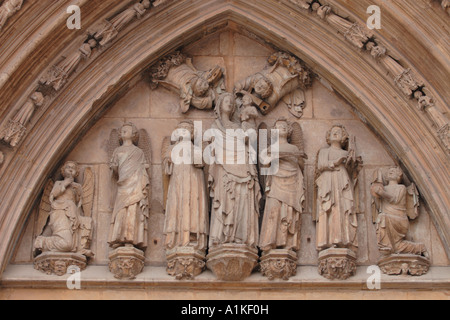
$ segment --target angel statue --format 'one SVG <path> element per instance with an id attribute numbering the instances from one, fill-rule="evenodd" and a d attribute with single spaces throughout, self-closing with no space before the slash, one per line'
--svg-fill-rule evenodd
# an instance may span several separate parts
<path id="1" fill-rule="evenodd" d="M 201 273 L 205 266 L 205 256 L 208 245 L 209 221 L 209 196 L 207 192 L 205 177 L 203 169 L 203 161 L 197 162 L 194 157 L 197 147 L 193 144 L 195 132 L 193 121 L 186 120 L 179 123 L 178 128 L 171 137 L 164 140 L 162 155 L 163 161 L 163 180 L 170 182 L 165 184 L 165 194 L 166 204 L 164 232 L 166 238 L 165 242 L 168 264 L 168 273 L 175 276 L 179 279 L 186 278 L 192 278 Z M 200 146 L 198 152 L 202 156 L 202 150 Z"/>
<path id="2" fill-rule="evenodd" d="M 291 113 L 298 118 L 302 117 L 305 101 L 305 97 L 303 91 L 311 84 L 310 74 L 297 58 L 279 51 L 268 58 L 269 67 L 264 70 L 236 83 L 234 90 L 236 93 L 244 91 L 248 92 L 252 97 L 254 102 L 263 114 L 267 114 L 275 108 L 281 100 L 285 101 Z"/>
<path id="3" fill-rule="evenodd" d="M 302 129 L 298 123 L 290 123 L 284 118 L 279 118 L 273 128 L 278 131 L 278 142 L 279 152 L 275 160 L 273 152 L 269 159 L 261 159 L 260 163 L 271 164 L 273 160 L 277 161 L 278 170 L 275 174 L 268 176 L 265 180 L 266 203 L 260 238 L 259 246 L 263 253 L 261 265 L 263 273 L 271 278 L 280 277 L 286 280 L 297 273 L 297 253 L 300 249 L 300 242 L 301 216 L 305 199 L 305 192 L 303 172 L 307 156 L 304 152 L 303 135 Z M 284 256 L 284 268 L 272 265 L 269 258 L 276 252 L 280 253 L 281 249 Z M 263 151 L 260 156 L 268 155 L 268 151 Z M 280 261 L 282 257 L 278 254 L 276 261 Z"/>
<path id="4" fill-rule="evenodd" d="M 148 235 L 149 201 L 151 149 L 147 132 L 143 130 L 138 131 L 135 125 L 131 123 L 126 123 L 118 130 L 112 130 L 109 147 L 110 153 L 110 167 L 114 184 L 117 189 L 114 193 L 115 197 L 113 213 L 109 238 L 109 244 L 112 249 L 125 246 L 128 247 L 135 247 L 141 250 L 145 250 L 148 244 Z"/>
<path id="5" fill-rule="evenodd" d="M 318 176 L 316 182 L 318 190 L 317 205 L 317 247 L 319 251 L 332 247 L 343 248 L 352 248 L 356 250 L 358 245 L 357 238 L 356 196 L 355 188 L 358 174 L 361 168 L 362 162 L 361 158 L 356 156 L 355 146 L 349 146 L 350 137 L 345 127 L 341 125 L 334 125 L 331 130 L 327 132 L 327 142 L 331 147 L 323 149 L 319 152 L 317 166 L 317 172 Z"/>
<path id="6" fill-rule="evenodd" d="M 180 95 L 180 105 L 182 113 L 187 113 L 191 106 L 201 110 L 209 110 L 213 109 L 216 100 L 220 94 L 224 92 L 225 86 L 223 76 L 223 70 L 220 66 L 216 66 L 212 69 L 206 72 L 198 71 L 194 66 L 191 59 L 179 52 L 170 55 L 153 66 L 150 71 L 152 87 L 155 88 L 160 85 Z"/>
<path id="7" fill-rule="evenodd" d="M 64 180 L 55 182 L 49 180 L 43 196 L 39 210 L 39 215 L 36 226 L 38 235 L 34 243 L 35 257 L 35 265 L 37 269 L 50 273 L 55 272 L 58 274 L 57 270 L 49 270 L 45 263 L 41 263 L 42 256 L 51 257 L 53 253 L 60 258 L 60 253 L 73 253 L 87 257 L 87 258 L 95 256 L 90 249 L 90 243 L 92 235 L 92 214 L 94 190 L 94 176 L 91 169 L 87 168 L 84 173 L 84 182 L 82 186 L 74 181 L 79 176 L 80 168 L 76 162 L 68 161 L 61 170 Z M 60 275 L 66 274 L 64 269 Z M 81 260 L 86 260 L 82 256 Z M 66 263 L 65 268 L 69 267 Z"/>
<path id="8" fill-rule="evenodd" d="M 376 179 L 372 185 L 371 192 L 373 196 L 374 207 L 374 221 L 377 226 L 377 231 L 378 243 L 380 251 L 383 255 L 398 254 L 409 254 L 427 257 L 429 256 L 424 244 L 410 242 L 405 239 L 409 229 L 409 219 L 413 220 L 417 218 L 419 214 L 419 194 L 415 185 L 413 183 L 408 187 L 402 184 L 403 176 L 402 170 L 398 167 L 392 167 L 383 175 L 382 171 L 378 170 Z"/>
<path id="9" fill-rule="evenodd" d="M 357 231 L 358 223 L 357 219 L 358 203 L 358 176 L 362 166 L 362 159 L 356 155 L 356 137 L 350 137 L 345 127 L 341 125 L 334 125 L 327 133 L 327 142 L 330 147 L 319 150 L 316 171 L 316 195 L 317 207 L 314 218 L 317 223 L 317 248 L 319 252 L 319 272 L 326 277 L 345 279 L 353 275 L 356 269 L 356 254 L 358 246 Z M 328 262 L 335 263 L 336 258 L 326 256 L 330 252 L 346 252 L 341 264 L 350 266 L 338 274 L 329 274 L 330 269 L 335 271 L 339 268 L 326 266 Z M 333 251 L 328 249 L 338 249 Z"/>

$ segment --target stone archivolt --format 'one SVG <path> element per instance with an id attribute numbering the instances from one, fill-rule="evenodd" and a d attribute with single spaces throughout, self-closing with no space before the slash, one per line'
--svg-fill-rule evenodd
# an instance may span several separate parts
<path id="1" fill-rule="evenodd" d="M 409 98 L 417 99 L 420 110 L 426 111 L 428 116 L 436 127 L 440 138 L 448 150 L 449 124 L 445 115 L 437 109 L 432 98 L 428 93 L 422 81 L 416 79 L 411 70 L 405 68 L 388 54 L 386 48 L 379 43 L 372 35 L 366 34 L 364 29 L 358 25 L 333 13 L 331 6 L 321 6 L 319 2 L 297 1 L 292 1 L 303 9 L 310 9 L 341 33 L 357 48 L 369 51 L 372 56 L 378 60 L 385 70 L 389 71 L 397 87 Z M 45 90 L 51 88 L 57 92 L 63 90 L 70 77 L 74 75 L 82 61 L 89 58 L 93 50 L 98 49 L 109 44 L 117 37 L 117 33 L 123 30 L 125 26 L 136 18 L 144 15 L 149 6 L 139 2 L 120 13 L 109 21 L 112 27 L 108 32 L 99 31 L 89 35 L 78 51 L 70 55 L 57 65 L 50 68 L 48 73 L 53 76 L 40 82 L 33 94 L 39 94 L 46 96 L 55 94 Z M 33 109 L 26 118 L 28 123 L 34 111 L 33 107 L 40 107 L 34 102 L 28 104 L 27 109 Z M 153 5 L 165 3 L 157 0 Z M 13 147 L 19 145 L 21 138 L 17 142 Z M 109 34 L 109 37 L 99 35 Z M 34 101 L 31 95 L 29 100 Z M 10 142 L 2 138 L 6 143 Z"/>

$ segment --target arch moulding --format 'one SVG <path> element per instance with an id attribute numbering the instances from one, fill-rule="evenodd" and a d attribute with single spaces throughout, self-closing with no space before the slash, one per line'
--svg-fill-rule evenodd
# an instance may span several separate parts
<path id="1" fill-rule="evenodd" d="M 26 136 L 14 149 L 3 144 L 0 149 L 5 155 L 5 161 L 0 169 L 0 273 L 4 271 L 28 215 L 40 196 L 46 180 L 73 147 L 112 104 L 140 79 L 148 68 L 162 57 L 187 44 L 225 28 L 232 28 L 295 55 L 304 61 L 317 76 L 325 80 L 352 105 L 365 123 L 386 143 L 392 155 L 408 173 L 409 178 L 417 184 L 447 251 L 450 256 L 450 197 L 449 190 L 450 180 L 448 152 L 436 134 L 436 129 L 417 107 L 417 101 L 409 96 L 405 96 L 377 59 L 357 48 L 320 17 L 294 4 L 297 1 L 282 1 L 260 0 L 250 1 L 195 0 L 191 1 L 167 1 L 149 9 L 145 15 L 124 28 L 110 44 L 94 49 L 88 59 L 83 61 L 60 90 L 48 94 L 42 107 L 35 114 Z M 85 26 L 81 32 L 65 30 L 65 19 L 60 17 L 63 6 L 37 1 L 26 1 L 23 8 L 7 23 L 0 35 L 6 44 L 14 34 L 14 26 L 20 27 L 33 12 L 43 12 L 45 7 L 51 9 L 43 19 L 53 18 L 51 25 L 37 18 L 33 22 L 34 30 L 27 29 L 25 33 L 35 42 L 26 44 L 31 47 L 46 44 L 47 52 L 41 48 L 8 55 L 1 63 L 0 93 L 2 126 L 37 88 L 43 74 L 62 57 L 78 49 L 86 38 L 86 34 L 101 21 L 112 16 L 124 8 L 122 1 L 113 0 L 108 8 L 99 1 L 91 1 L 84 19 Z M 426 56 L 431 59 L 441 55 L 436 61 L 436 68 L 442 67 L 435 77 L 424 77 L 423 83 L 444 116 L 449 107 L 444 103 L 449 94 L 442 90 L 448 82 L 448 56 L 433 49 Z M 375 35 L 397 60 L 420 76 L 430 74 L 416 62 L 420 61 L 415 53 L 405 52 L 406 46 L 396 44 L 389 36 L 389 28 L 396 28 L 393 23 Z M 327 1 L 343 15 L 357 21 L 363 21 L 365 12 L 356 13 L 345 5 L 343 1 Z M 422 12 L 414 11 L 414 15 L 420 15 L 427 21 L 426 17 L 436 13 L 438 20 L 447 17 L 443 11 L 431 6 Z M 403 41 L 423 44 L 422 34 Z M 412 12 L 398 12 L 410 18 Z M 25 38 L 15 49 L 25 46 Z M 81 8 L 87 8 L 87 4 L 82 1 Z"/>

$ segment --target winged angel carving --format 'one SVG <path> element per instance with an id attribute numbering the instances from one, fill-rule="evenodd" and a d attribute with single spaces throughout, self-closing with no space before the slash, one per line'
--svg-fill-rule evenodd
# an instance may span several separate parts
<path id="1" fill-rule="evenodd" d="M 419 216 L 419 193 L 414 183 L 407 187 L 402 184 L 403 177 L 403 173 L 401 169 L 397 167 L 392 167 L 384 173 L 381 169 L 377 171 L 372 184 L 371 191 L 373 198 L 373 215 L 374 221 L 377 225 L 377 229 L 378 245 L 381 253 L 385 255 L 394 254 L 410 254 L 428 257 L 428 253 L 424 244 L 407 241 L 406 237 L 409 230 L 409 219 L 414 220 Z"/>
<path id="2" fill-rule="evenodd" d="M 132 123 L 126 123 L 118 130 L 112 130 L 109 142 L 109 149 L 111 176 L 113 183 L 114 189 L 112 193 L 114 197 L 113 202 L 114 206 L 109 239 L 109 245 L 115 249 L 121 247 L 135 247 L 141 250 L 145 250 L 148 244 L 148 228 L 150 189 L 151 165 L 150 167 L 151 155 L 151 148 L 149 136 L 145 129 L 138 130 L 136 126 Z"/>
<path id="3" fill-rule="evenodd" d="M 271 155 L 268 154 L 268 149 L 262 152 L 261 157 L 260 166 L 269 165 L 277 169 L 275 174 L 266 177 L 261 176 L 260 180 L 263 184 L 263 190 L 265 190 L 266 200 L 265 211 L 260 241 L 260 248 L 265 252 L 275 249 L 284 249 L 296 252 L 300 249 L 300 239 L 301 217 L 303 210 L 303 204 L 305 200 L 305 192 L 303 171 L 305 167 L 305 160 L 307 157 L 304 151 L 303 130 L 297 122 L 292 123 L 281 117 L 275 124 L 274 128 L 279 134 L 279 138 L 275 139 L 279 146 L 278 157 L 272 145 Z M 261 130 L 267 127 L 264 123 L 260 127 Z M 276 160 L 277 164 L 272 163 Z"/>
<path id="4" fill-rule="evenodd" d="M 91 258 L 94 254 L 90 250 L 90 245 L 93 227 L 93 223 L 91 218 L 93 206 L 95 183 L 95 179 L 91 168 L 86 168 L 84 172 L 84 181 L 83 186 L 74 181 L 78 176 L 80 172 L 80 168 L 76 162 L 68 161 L 61 170 L 64 180 L 58 181 L 49 180 L 46 186 L 39 209 L 39 214 L 36 227 L 36 233 L 38 236 L 35 241 L 34 246 L 36 256 L 40 253 L 46 252 L 65 253 L 77 253 Z"/>

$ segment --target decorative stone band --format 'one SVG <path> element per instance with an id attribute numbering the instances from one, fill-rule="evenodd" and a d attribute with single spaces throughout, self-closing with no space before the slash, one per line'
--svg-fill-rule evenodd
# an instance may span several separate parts
<path id="1" fill-rule="evenodd" d="M 420 100 L 426 95 L 431 101 L 433 99 L 428 92 L 423 82 L 417 78 L 410 68 L 405 68 L 388 54 L 386 47 L 382 45 L 380 41 L 375 38 L 374 34 L 371 30 L 338 15 L 334 13 L 333 8 L 329 5 L 323 5 L 317 0 L 288 0 L 292 3 L 302 9 L 315 13 L 341 34 L 354 46 L 361 50 L 369 52 L 374 59 L 377 59 L 392 78 L 395 84 L 405 96 L 411 99 L 415 99 L 421 104 Z M 432 113 L 427 112 L 433 125 L 445 118 L 446 125 L 449 125 L 449 121 L 443 113 L 435 107 Z M 436 134 L 442 143 L 450 156 L 450 145 L 447 136 L 441 134 L 442 126 L 437 126 Z M 442 0 L 442 6 L 448 13 L 450 10 L 450 0 Z M 424 112 L 429 110 L 425 108 Z"/>

